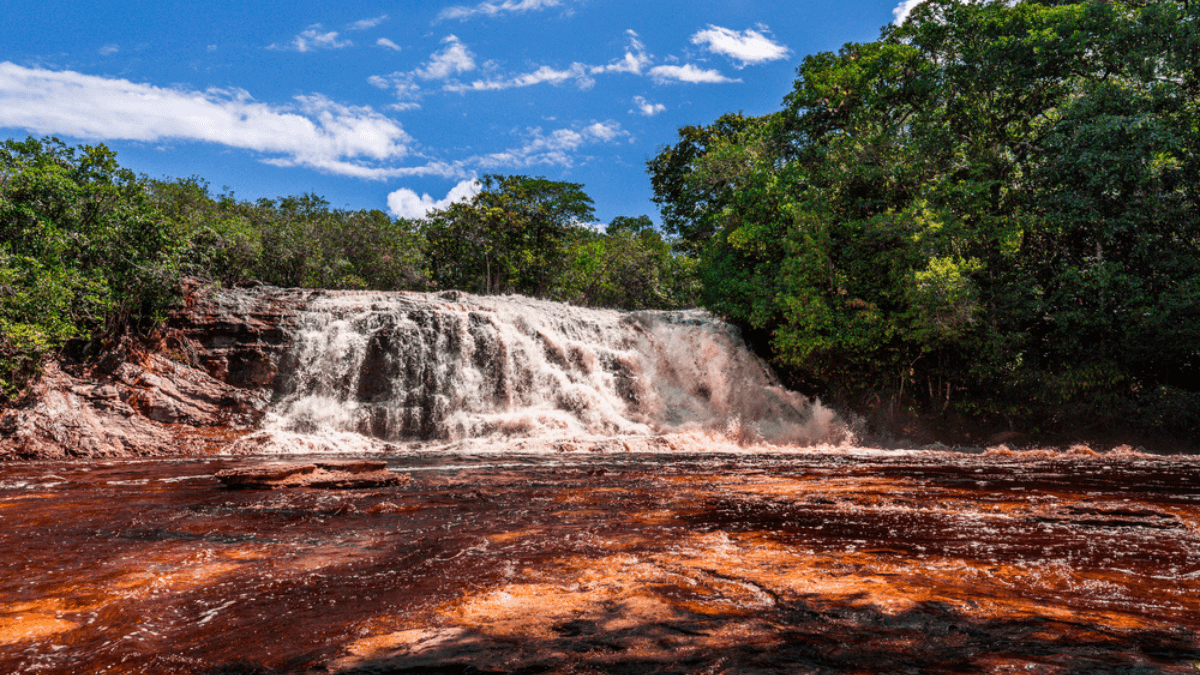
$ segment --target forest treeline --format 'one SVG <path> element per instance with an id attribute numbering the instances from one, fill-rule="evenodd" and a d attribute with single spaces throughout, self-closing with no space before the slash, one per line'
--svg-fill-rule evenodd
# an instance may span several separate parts
<path id="1" fill-rule="evenodd" d="M 619 218 L 597 230 L 592 202 L 580 185 L 526 176 L 484 176 L 479 195 L 416 220 L 394 219 L 379 211 L 340 211 L 314 195 L 245 201 L 212 192 L 201 179 L 153 180 L 123 169 L 104 145 L 69 147 L 53 139 L 9 140 L 0 149 L 0 392 L 14 397 L 42 357 L 76 337 L 99 344 L 127 330 L 150 331 L 176 301 L 180 276 L 191 275 L 228 285 L 254 281 L 283 286 L 521 293 L 592 306 L 670 308 L 698 303 L 738 324 L 794 388 L 881 417 L 958 420 L 1028 432 L 1067 430 L 1086 436 L 1124 428 L 1198 438 L 1200 417 L 1200 6 L 1178 1 L 926 0 L 899 26 L 886 26 L 878 40 L 805 57 L 779 112 L 756 117 L 731 112 L 706 126 L 686 127 L 647 164 L 665 235 L 646 217 Z"/>
<path id="2" fill-rule="evenodd" d="M 99 353 L 125 334 L 150 334 L 178 302 L 182 277 L 195 277 L 226 286 L 258 282 L 285 287 L 424 291 L 456 289 L 482 293 L 517 293 L 589 306 L 665 309 L 696 305 L 698 290 L 695 259 L 674 251 L 646 216 L 615 218 L 603 228 L 595 226 L 593 204 L 581 185 L 524 176 L 484 176 L 478 195 L 417 220 L 397 219 L 377 210 L 342 210 L 313 194 L 242 202 L 227 194 L 213 195 L 202 178 L 152 179 L 119 166 L 114 152 L 103 145 L 71 147 L 57 140 L 31 138 L 0 143 L 0 401 L 18 397 L 44 358 L 75 338 Z"/>
<path id="3" fill-rule="evenodd" d="M 878 40 L 804 58 L 792 91 L 776 113 L 754 118 L 731 113 L 704 127 L 687 127 L 648 164 L 665 228 L 701 260 L 702 303 L 765 339 L 775 363 L 794 386 L 869 410 L 981 421 L 1026 432 L 1069 429 L 1080 436 L 1133 428 L 1198 438 L 1200 424 L 1200 5 L 1167 0 L 1086 2 L 926 0 L 900 26 L 887 26 Z"/>

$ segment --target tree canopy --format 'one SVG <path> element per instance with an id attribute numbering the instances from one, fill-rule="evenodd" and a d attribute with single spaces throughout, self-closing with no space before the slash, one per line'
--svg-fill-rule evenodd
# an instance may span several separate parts
<path id="1" fill-rule="evenodd" d="M 614 219 L 603 233 L 594 222 L 592 201 L 581 185 L 525 176 L 484 176 L 478 196 L 418 220 L 394 219 L 379 210 L 338 210 L 313 193 L 243 202 L 229 192 L 213 196 L 203 178 L 155 179 L 136 175 L 117 164 L 115 153 L 103 145 L 71 147 L 53 138 L 0 143 L 0 404 L 18 397 L 44 358 L 75 338 L 94 356 L 129 334 L 149 336 L 179 299 L 180 277 L 186 274 L 220 284 L 263 283 L 287 287 L 390 290 L 459 289 L 484 293 L 521 293 L 593 306 L 664 308 L 694 304 L 697 288 L 694 262 L 674 252 L 645 216 Z"/>
<path id="2" fill-rule="evenodd" d="M 1200 101 L 1200 7 L 1181 2 L 926 1 L 902 25 L 886 27 L 878 41 L 805 57 L 781 111 L 761 118 L 723 117 L 707 129 L 681 129 L 681 140 L 648 164 L 667 221 L 700 257 L 704 304 L 769 337 L 774 360 L 800 386 L 860 405 L 988 416 L 1032 428 L 1070 423 L 1094 429 L 1127 424 L 1193 433 L 1200 425 Z"/>

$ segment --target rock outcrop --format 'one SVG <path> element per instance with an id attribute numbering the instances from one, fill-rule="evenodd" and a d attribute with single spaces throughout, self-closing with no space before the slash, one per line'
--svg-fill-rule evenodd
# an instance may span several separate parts
<path id="1" fill-rule="evenodd" d="M 211 290 L 192 280 L 185 285 L 184 306 L 170 316 L 158 345 L 141 348 L 124 343 L 94 363 L 70 368 L 49 362 L 25 405 L 0 412 L 0 459 L 43 459 L 65 457 L 105 457 L 158 456 L 212 452 L 253 429 L 271 400 L 279 358 L 286 345 L 286 326 L 303 300 L 303 292 L 263 289 Z"/>
<path id="2" fill-rule="evenodd" d="M 267 286 L 215 289 L 191 280 L 184 286 L 184 305 L 167 320 L 151 343 L 126 340 L 97 358 L 49 364 L 26 406 L 0 411 L 0 458 L 133 457 L 207 453 L 288 455 L 309 452 L 380 452 L 405 443 L 538 439 L 568 448 L 602 446 L 622 437 L 645 438 L 687 429 L 734 430 L 739 443 L 802 444 L 845 440 L 850 432 L 827 408 L 782 387 L 768 368 L 746 348 L 735 328 L 700 310 L 624 312 L 583 308 L 517 296 L 283 289 Z"/>
<path id="3" fill-rule="evenodd" d="M 287 463 L 268 464 L 245 468 L 226 469 L 216 473 L 216 478 L 230 488 L 245 489 L 309 488 L 332 489 L 376 488 L 401 484 L 410 478 L 386 470 L 386 463 L 382 461 L 345 461 L 343 462 Z"/>

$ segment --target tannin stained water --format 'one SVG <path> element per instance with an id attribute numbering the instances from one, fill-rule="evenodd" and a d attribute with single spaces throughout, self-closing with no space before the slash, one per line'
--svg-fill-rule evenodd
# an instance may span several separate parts
<path id="1" fill-rule="evenodd" d="M 280 361 L 256 365 L 280 375 L 262 426 L 203 457 L 181 460 L 0 464 L 0 672 L 216 675 L 288 673 L 1106 673 L 1196 672 L 1200 654 L 1200 460 L 1123 454 L 888 452 L 852 448 L 850 428 L 819 405 L 781 387 L 730 327 L 701 312 L 619 312 L 588 310 L 519 298 L 483 298 L 462 294 L 304 293 L 267 289 L 299 308 Z M 214 479 L 218 470 L 307 457 L 313 451 L 385 459 L 389 469 L 412 477 L 404 485 L 366 490 L 230 490 Z M 239 295 L 230 292 L 222 321 L 238 326 Z"/>
<path id="2" fill-rule="evenodd" d="M 144 462 L 33 463 L 0 465 L 0 673 L 305 673 L 328 672 L 775 673 L 1121 673 L 1196 672 L 1200 652 L 1200 460 L 1177 457 L 963 454 L 922 452 L 817 451 L 769 454 L 564 453 L 559 455 L 408 453 L 389 457 L 389 469 L 413 476 L 407 485 L 366 491 L 234 491 L 219 486 L 213 472 L 262 460 L 229 458 Z"/>

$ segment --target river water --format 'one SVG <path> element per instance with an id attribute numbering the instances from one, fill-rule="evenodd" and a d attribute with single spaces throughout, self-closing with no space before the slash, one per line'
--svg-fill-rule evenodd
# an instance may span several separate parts
<path id="1" fill-rule="evenodd" d="M 219 470 L 271 461 L 261 457 L 212 457 L 181 460 L 9 464 L 0 466 L 0 672 L 5 673 L 781 673 L 1195 673 L 1200 663 L 1200 460 L 1130 454 L 882 451 L 830 448 L 783 452 L 464 452 L 445 449 L 387 454 L 388 469 L 412 477 L 401 486 L 366 490 L 231 491 L 212 477 Z"/>

